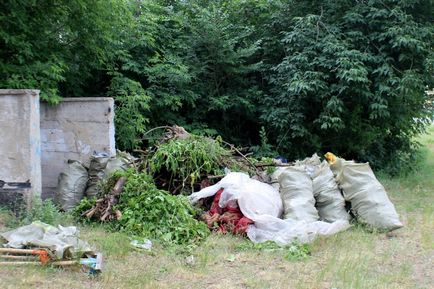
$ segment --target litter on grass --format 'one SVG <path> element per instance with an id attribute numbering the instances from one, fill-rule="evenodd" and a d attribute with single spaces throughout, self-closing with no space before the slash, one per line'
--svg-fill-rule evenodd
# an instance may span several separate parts
<path id="1" fill-rule="evenodd" d="M 329 152 L 326 156 L 330 163 L 331 169 L 336 177 L 337 182 L 341 188 L 345 199 L 351 203 L 352 210 L 356 216 L 360 221 L 380 230 L 391 231 L 402 227 L 403 226 L 399 219 L 398 215 L 384 188 L 375 176 L 368 163 L 356 163 L 353 161 L 348 161 L 336 157 Z"/>
<path id="2" fill-rule="evenodd" d="M 96 202 L 81 211 L 79 215 L 93 220 L 118 222 L 119 228 L 127 228 L 131 234 L 138 238 L 146 237 L 171 242 L 196 242 L 203 239 L 208 231 L 203 223 L 196 224 L 198 216 L 191 204 L 206 212 L 199 216 L 210 230 L 226 233 L 245 235 L 253 242 L 273 241 L 283 246 L 292 242 L 307 243 L 319 236 L 328 236 L 348 229 L 353 216 L 359 221 L 381 230 L 393 230 L 402 226 L 397 214 L 384 189 L 375 177 L 368 164 L 358 164 L 338 158 L 329 153 L 325 162 L 317 155 L 289 164 L 280 159 L 260 161 L 249 158 L 240 149 L 219 139 L 214 139 L 192 135 L 180 127 L 165 127 L 166 132 L 162 138 L 144 151 L 138 150 L 142 155 L 140 161 L 127 156 L 116 162 L 115 168 L 123 170 L 135 163 L 125 182 L 126 190 L 116 190 L 116 184 L 120 179 L 111 179 L 107 169 L 108 165 L 113 158 L 97 155 L 92 157 L 86 196 L 98 196 Z M 169 207 L 187 213 L 175 228 L 171 225 L 173 212 L 167 212 Z M 243 172 L 223 172 L 224 167 Z M 189 202 L 183 203 L 183 195 L 188 195 Z"/>
<path id="3" fill-rule="evenodd" d="M 75 226 L 65 227 L 61 226 L 55 227 L 42 222 L 36 221 L 29 225 L 23 226 L 13 230 L 0 234 L 7 242 L 3 246 L 5 247 L 18 249 L 31 248 L 45 248 L 51 251 L 57 259 L 70 259 L 80 257 L 86 253 L 93 253 L 93 251 L 88 243 L 79 239 L 79 231 Z"/>
<path id="4" fill-rule="evenodd" d="M 137 240 L 135 239 L 130 242 L 131 245 L 136 248 L 140 249 L 151 250 L 152 246 L 152 241 L 148 239 L 144 238 L 146 239 L 141 240 Z"/>
<path id="5" fill-rule="evenodd" d="M 228 224 L 234 234 L 246 233 L 250 240 L 257 242 L 273 241 L 281 245 L 285 245 L 295 241 L 303 243 L 311 242 L 318 236 L 328 236 L 350 228 L 350 215 L 345 208 L 345 201 L 351 202 L 353 213 L 363 222 L 367 223 L 377 229 L 390 231 L 402 227 L 398 216 L 384 189 L 375 177 L 368 164 L 358 164 L 335 158 L 331 166 L 325 161 L 321 162 L 316 154 L 309 158 L 298 162 L 293 166 L 279 169 L 272 174 L 271 179 L 278 180 L 278 185 L 272 186 L 250 178 L 246 173 L 229 173 L 217 183 L 192 194 L 189 198 L 191 203 L 195 205 L 199 200 L 215 195 L 211 208 L 204 217 L 208 227 L 218 226 L 220 232 L 226 232 Z M 339 188 L 344 189 L 342 195 Z"/>
<path id="6" fill-rule="evenodd" d="M 247 174 L 236 172 L 231 172 L 224 177 L 221 181 L 212 186 L 205 188 L 198 192 L 191 195 L 190 200 L 193 204 L 203 198 L 210 197 L 221 191 L 218 202 L 219 207 L 228 209 L 239 208 L 242 215 L 238 219 L 247 218 L 251 221 L 245 231 L 250 240 L 257 242 L 273 241 L 281 245 L 286 245 L 296 240 L 302 243 L 307 243 L 312 241 L 316 236 L 323 235 L 331 235 L 349 228 L 349 224 L 348 220 L 341 220 L 331 223 L 319 221 L 308 222 L 305 220 L 297 220 L 288 218 L 284 220 L 280 218 L 284 209 L 282 199 L 278 191 L 269 185 L 250 178 Z M 241 226 L 235 226 L 235 233 L 240 233 Z"/>
<path id="7" fill-rule="evenodd" d="M 79 232 L 77 228 L 73 226 L 67 227 L 60 226 L 56 227 L 37 221 L 31 224 L 0 234 L 0 242 L 2 237 L 6 242 L 0 246 L 0 266 L 36 266 L 51 265 L 64 267 L 74 265 L 80 265 L 92 274 L 101 273 L 103 265 L 102 254 L 93 252 L 88 243 L 79 239 Z"/>

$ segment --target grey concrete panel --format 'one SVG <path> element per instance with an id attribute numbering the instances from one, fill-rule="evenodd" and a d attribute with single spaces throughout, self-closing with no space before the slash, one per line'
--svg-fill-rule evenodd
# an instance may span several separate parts
<path id="1" fill-rule="evenodd" d="M 68 159 L 80 160 L 86 167 L 89 163 L 89 157 L 95 151 L 102 152 L 106 152 L 110 155 L 115 155 L 114 124 L 114 102 L 112 98 L 65 98 L 59 105 L 53 106 L 46 103 L 42 103 L 41 108 L 41 127 L 42 167 L 44 172 L 42 177 L 43 189 L 43 198 L 48 198 L 54 196 L 59 174 L 66 167 L 66 163 Z"/>
<path id="2" fill-rule="evenodd" d="M 9 182 L 25 182 L 29 180 L 31 184 L 31 194 L 39 196 L 42 190 L 41 183 L 41 156 L 40 133 L 40 116 L 39 91 L 35 90 L 19 89 L 15 90 L 7 89 L 0 89 L 0 157 L 2 164 L 0 167 L 0 179 Z"/>

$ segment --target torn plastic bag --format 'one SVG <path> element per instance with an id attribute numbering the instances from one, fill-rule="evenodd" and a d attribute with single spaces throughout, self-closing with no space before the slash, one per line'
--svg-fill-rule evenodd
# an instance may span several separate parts
<path id="1" fill-rule="evenodd" d="M 238 172 L 231 172 L 216 184 L 205 188 L 189 196 L 190 202 L 194 204 L 201 199 L 215 195 L 220 189 L 224 189 L 219 201 L 219 206 L 223 208 L 229 205 L 233 207 L 239 206 L 244 216 L 254 221 L 256 216 L 266 214 L 276 217 L 280 216 L 282 212 L 282 202 L 278 192 L 269 185 L 250 178 L 247 174 Z"/>
<path id="2" fill-rule="evenodd" d="M 192 194 L 189 198 L 192 203 L 195 203 L 201 199 L 212 196 L 217 193 L 220 189 L 224 188 L 219 201 L 219 206 L 223 208 L 229 205 L 234 207 L 237 203 L 243 215 L 251 220 L 255 223 L 247 228 L 247 234 L 250 239 L 255 242 L 274 241 L 282 245 L 291 243 L 293 241 L 297 240 L 304 243 L 312 240 L 318 235 L 326 235 L 338 232 L 347 229 L 349 225 L 348 221 L 338 221 L 333 223 L 319 222 L 312 224 L 303 221 L 287 220 L 278 219 L 282 211 L 282 201 L 278 192 L 269 185 L 250 179 L 248 175 L 243 173 L 230 173 L 215 185 L 205 188 L 198 192 Z"/>
<path id="3" fill-rule="evenodd" d="M 65 171 L 59 174 L 58 184 L 56 192 L 56 202 L 63 210 L 68 211 L 72 210 L 80 201 L 83 197 L 88 179 L 88 173 L 86 169 L 80 162 L 72 160 L 68 160 L 68 165 Z"/>
<path id="4" fill-rule="evenodd" d="M 319 236 L 329 236 L 348 229 L 351 226 L 347 220 L 339 220 L 332 223 L 317 221 L 309 223 L 302 221 L 297 221 L 289 219 L 281 220 L 264 215 L 255 220 L 255 225 L 250 225 L 247 231 L 247 235 L 251 241 L 258 243 L 269 241 L 273 241 L 280 245 L 286 245 L 296 241 L 302 243 L 309 243 Z"/>
<path id="5" fill-rule="evenodd" d="M 403 226 L 396 211 L 394 206 L 388 197 L 384 188 L 375 176 L 368 163 L 357 163 L 339 158 L 335 158 L 334 162 L 330 166 L 336 177 L 336 180 L 342 189 L 345 200 L 351 202 L 352 209 L 359 220 L 370 225 L 375 228 L 382 230 L 389 231 L 397 229 Z"/>
<path id="6" fill-rule="evenodd" d="M 306 158 L 303 160 L 302 161 L 298 160 L 296 161 L 295 166 L 298 167 L 303 168 L 306 172 L 312 179 L 315 174 L 316 174 L 320 164 L 321 164 L 321 161 L 318 155 L 315 153 L 310 158 Z"/>
<path id="7" fill-rule="evenodd" d="M 328 163 L 324 161 L 316 168 L 313 177 L 313 192 L 316 202 L 316 207 L 321 220 L 329 222 L 333 222 L 337 220 L 350 220 L 350 216 L 345 208 L 345 201 L 335 180 L 332 172 L 330 168 Z"/>
<path id="8" fill-rule="evenodd" d="M 303 167 L 299 166 L 294 166 L 286 168 L 279 176 L 278 179 L 280 187 L 280 193 L 283 203 L 283 219 L 290 219 L 300 221 L 313 222 L 319 219 L 318 213 L 315 207 L 315 201 L 313 191 L 312 180 Z"/>
<path id="9" fill-rule="evenodd" d="M 58 259 L 71 258 L 76 258 L 80 257 L 85 253 L 93 253 L 93 252 L 88 243 L 79 239 L 79 231 L 75 226 L 65 227 L 59 225 L 57 228 L 39 221 L 36 221 L 29 225 L 20 227 L 11 231 L 0 234 L 7 242 L 4 247 L 16 248 L 18 249 L 30 247 L 46 248 L 53 252 Z"/>

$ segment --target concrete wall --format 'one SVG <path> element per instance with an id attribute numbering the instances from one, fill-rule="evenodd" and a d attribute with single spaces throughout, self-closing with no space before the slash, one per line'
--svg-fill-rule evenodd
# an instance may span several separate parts
<path id="1" fill-rule="evenodd" d="M 13 89 L 0 89 L 0 180 L 7 182 L 23 182 L 30 181 L 33 193 L 37 195 L 41 195 L 41 157 L 40 134 L 40 112 L 39 90 Z"/>
<path id="2" fill-rule="evenodd" d="M 64 98 L 60 104 L 56 106 L 52 106 L 45 103 L 41 103 L 41 120 L 40 124 L 41 130 L 42 164 L 42 199 L 53 197 L 57 184 L 59 173 L 65 170 L 67 159 L 81 160 L 85 165 L 89 165 L 89 157 L 95 151 L 99 152 L 104 151 L 111 155 L 115 155 L 114 122 L 114 102 L 112 98 Z"/>

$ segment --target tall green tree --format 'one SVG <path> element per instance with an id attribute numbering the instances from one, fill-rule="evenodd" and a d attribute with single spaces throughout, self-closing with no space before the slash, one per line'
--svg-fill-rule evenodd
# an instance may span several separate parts
<path id="1" fill-rule="evenodd" d="M 54 103 L 59 101 L 61 96 L 80 96 L 87 95 L 92 87 L 100 90 L 105 91 L 105 87 L 94 83 L 95 75 L 102 74 L 111 66 L 118 53 L 122 48 L 122 36 L 129 27 L 129 22 L 132 16 L 127 5 L 128 1 L 108 0 L 79 0 L 69 1 L 35 0 L 26 1 L 14 0 L 5 0 L 0 2 L 0 87 L 15 88 L 40 88 L 42 98 Z"/>
<path id="2" fill-rule="evenodd" d="M 273 133 L 279 149 L 300 157 L 310 153 L 330 150 L 348 158 L 367 160 L 376 165 L 389 163 L 396 170 L 403 161 L 408 161 L 414 148 L 413 137 L 424 129 L 432 117 L 432 108 L 424 91 L 433 79 L 432 66 L 434 31 L 430 14 L 421 15 L 422 9 L 429 1 L 373 1 L 316 1 L 305 1 L 307 6 L 313 4 L 310 10 L 295 18 L 281 40 L 285 47 L 285 56 L 280 63 L 272 68 L 270 83 L 273 87 L 263 102 L 264 110 L 262 117 Z"/>
<path id="3" fill-rule="evenodd" d="M 203 125 L 216 129 L 218 133 L 222 135 L 229 140 L 240 142 L 249 140 L 250 134 L 255 133 L 257 129 L 255 125 L 257 121 L 256 108 L 257 99 L 262 95 L 254 75 L 260 69 L 260 61 L 255 56 L 259 49 L 260 42 L 251 37 L 254 32 L 254 28 L 246 23 L 232 23 L 232 15 L 226 8 L 224 1 L 220 3 L 213 3 L 203 6 L 190 6 L 190 13 L 189 22 L 191 32 L 188 38 L 189 48 L 186 58 L 194 75 L 192 82 L 192 88 L 198 96 L 194 103 L 186 108 L 191 111 L 187 120 L 194 126 L 199 127 Z"/>
<path id="4" fill-rule="evenodd" d="M 369 162 L 378 167 L 389 167 L 393 173 L 410 160 L 415 147 L 414 136 L 423 131 L 433 118 L 432 101 L 424 92 L 434 86 L 434 5 L 432 0 L 367 0 L 361 1 L 339 0 L 288 1 L 278 0 L 78 0 L 73 1 L 33 0 L 28 1 L 7 0 L 0 2 L 0 88 L 39 88 L 44 99 L 54 103 L 64 96 L 113 96 L 116 104 L 116 136 L 118 147 L 129 150 L 143 145 L 142 134 L 151 127 L 169 124 L 179 124 L 196 133 L 219 134 L 230 141 L 243 146 L 259 144 L 270 153 L 275 149 L 293 159 L 317 152 L 332 151 L 345 157 Z"/>

